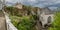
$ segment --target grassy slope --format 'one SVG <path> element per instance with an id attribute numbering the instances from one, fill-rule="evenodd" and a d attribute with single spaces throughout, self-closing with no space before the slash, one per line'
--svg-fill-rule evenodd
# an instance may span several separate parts
<path id="1" fill-rule="evenodd" d="M 49 27 L 49 30 L 60 30 L 60 12 L 56 12 L 54 16 L 54 22 L 53 22 L 51 27 Z"/>

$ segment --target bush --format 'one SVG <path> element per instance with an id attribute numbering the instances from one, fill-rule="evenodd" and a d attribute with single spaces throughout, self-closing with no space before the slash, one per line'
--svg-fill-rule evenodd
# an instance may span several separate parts
<path id="1" fill-rule="evenodd" d="M 52 27 L 49 27 L 49 30 L 60 30 L 60 12 L 56 12 L 54 16 L 54 22 L 52 23 Z"/>
<path id="2" fill-rule="evenodd" d="M 15 28 L 16 26 L 18 30 L 31 30 L 34 24 L 34 20 L 32 16 L 26 16 L 20 17 L 14 16 L 10 16 L 11 21 L 15 26 Z"/>

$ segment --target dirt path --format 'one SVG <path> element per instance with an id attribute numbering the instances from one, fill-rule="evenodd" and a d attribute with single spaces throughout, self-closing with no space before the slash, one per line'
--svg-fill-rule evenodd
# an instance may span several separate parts
<path id="1" fill-rule="evenodd" d="M 4 17 L 2 12 L 0 12 L 0 30 L 6 30 L 5 18 Z"/>

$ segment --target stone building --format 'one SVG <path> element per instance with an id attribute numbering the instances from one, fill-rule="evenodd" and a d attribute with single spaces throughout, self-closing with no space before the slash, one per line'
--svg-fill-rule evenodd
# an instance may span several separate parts
<path id="1" fill-rule="evenodd" d="M 13 7 L 17 10 L 18 14 L 22 16 L 26 16 L 27 15 L 27 11 L 23 9 L 23 5 L 20 3 L 18 2 L 14 4 Z"/>
<path id="2" fill-rule="evenodd" d="M 19 2 L 15 3 L 13 7 L 20 9 L 24 8 L 22 7 L 24 6 L 20 3 Z"/>
<path id="3" fill-rule="evenodd" d="M 38 12 L 39 20 L 41 23 L 43 28 L 45 28 L 45 27 L 50 25 L 53 21 L 54 12 L 48 8 L 39 8 L 37 12 Z"/>

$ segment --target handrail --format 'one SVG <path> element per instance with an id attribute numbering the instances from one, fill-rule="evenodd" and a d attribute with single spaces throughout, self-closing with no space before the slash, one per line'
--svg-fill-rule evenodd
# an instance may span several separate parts
<path id="1" fill-rule="evenodd" d="M 4 11 L 2 10 L 4 14 L 6 19 L 7 29 L 8 30 L 17 30 L 17 28 L 12 24 L 10 18 L 9 20 L 9 15 Z"/>

